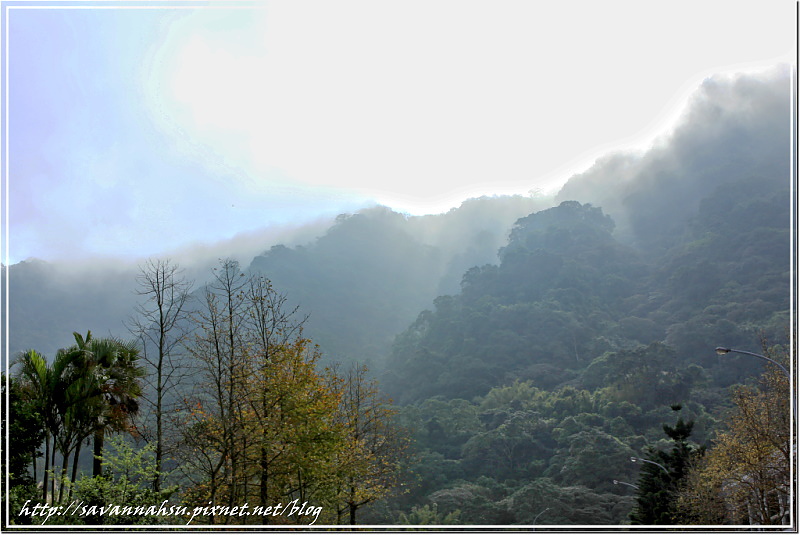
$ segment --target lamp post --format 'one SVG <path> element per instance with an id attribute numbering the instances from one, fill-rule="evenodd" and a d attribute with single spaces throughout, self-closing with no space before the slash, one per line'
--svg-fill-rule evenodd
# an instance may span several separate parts
<path id="1" fill-rule="evenodd" d="M 540 516 L 550 508 L 548 507 L 549 508 L 545 508 L 544 510 L 537 514 L 532 523 L 532 525 L 535 525 L 539 517 Z"/>
<path id="2" fill-rule="evenodd" d="M 633 488 L 637 490 L 640 488 L 636 485 L 620 481 L 616 480 L 613 480 L 613 484 L 616 485 L 625 485 Z"/>
<path id="3" fill-rule="evenodd" d="M 774 364 L 779 367 L 786 376 L 790 379 L 790 373 L 783 365 L 772 359 L 763 355 L 747 351 L 740 350 L 723 347 L 717 347 L 715 352 L 719 355 L 724 355 L 730 353 L 736 353 L 748 355 L 756 357 L 770 362 Z"/>
<path id="4" fill-rule="evenodd" d="M 632 463 L 641 462 L 645 462 L 653 464 L 659 467 L 663 470 L 669 475 L 669 471 L 662 465 L 654 461 L 649 460 L 638 457 L 631 457 L 630 459 Z"/>
<path id="5" fill-rule="evenodd" d="M 746 351 L 723 347 L 717 347 L 715 350 L 718 355 L 724 355 L 730 353 L 738 353 L 753 356 L 768 361 L 779 367 L 786 376 L 790 383 L 790 389 L 791 387 L 791 375 L 787 368 L 778 362 L 764 355 Z M 797 416 L 797 401 L 795 396 L 791 393 L 792 409 L 792 415 L 795 419 Z"/>

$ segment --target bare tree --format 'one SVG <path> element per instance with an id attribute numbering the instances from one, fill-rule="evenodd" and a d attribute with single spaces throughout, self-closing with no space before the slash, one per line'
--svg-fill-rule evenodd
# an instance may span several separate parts
<path id="1" fill-rule="evenodd" d="M 166 415 L 173 401 L 170 397 L 178 387 L 186 371 L 183 350 L 190 328 L 188 304 L 190 300 L 193 282 L 185 278 L 179 266 L 168 259 L 150 259 L 140 267 L 140 272 L 137 278 L 137 294 L 145 299 L 135 307 L 136 314 L 130 321 L 129 329 L 139 340 L 141 347 L 141 359 L 146 363 L 148 374 L 146 381 L 153 394 L 153 399 L 145 398 L 153 407 L 156 474 L 153 484 L 154 491 L 160 492 L 162 467 L 165 450 L 165 435 Z"/>
<path id="2" fill-rule="evenodd" d="M 269 280 L 262 276 L 254 275 L 249 279 L 245 294 L 249 309 L 247 326 L 249 343 L 259 359 L 253 371 L 258 378 L 262 387 L 258 403 L 252 407 L 260 424 L 261 432 L 258 463 L 259 479 L 259 498 L 262 505 L 269 504 L 268 485 L 271 464 L 269 426 L 266 422 L 270 416 L 276 397 L 267 387 L 271 382 L 266 379 L 272 371 L 275 355 L 294 340 L 301 338 L 303 326 L 308 317 L 298 317 L 298 306 L 290 307 L 287 303 L 287 296 L 276 291 Z M 262 516 L 262 522 L 269 523 L 269 515 Z"/>
<path id="3" fill-rule="evenodd" d="M 340 524 L 346 512 L 349 516 L 349 523 L 355 526 L 358 509 L 390 493 L 397 485 L 400 475 L 400 467 L 405 456 L 409 441 L 406 430 L 394 425 L 392 420 L 397 411 L 391 405 L 391 401 L 382 397 L 376 381 L 369 378 L 366 366 L 354 364 L 348 371 L 343 383 L 343 395 L 341 399 L 340 416 L 343 420 L 348 445 L 347 452 L 340 460 L 341 479 L 340 502 L 337 508 L 337 520 Z"/>
<path id="4" fill-rule="evenodd" d="M 249 354 L 246 342 L 247 304 L 245 295 L 248 279 L 234 259 L 221 260 L 219 267 L 213 269 L 213 279 L 206 285 L 203 302 L 193 317 L 197 330 L 192 342 L 188 347 L 193 359 L 193 365 L 197 370 L 198 388 L 193 405 L 202 407 L 202 413 L 209 415 L 219 424 L 220 429 L 215 431 L 214 447 L 216 451 L 217 464 L 211 469 L 214 475 L 210 498 L 215 504 L 220 495 L 218 491 L 225 489 L 228 502 L 232 507 L 240 496 L 239 479 L 244 454 L 241 409 L 245 402 L 242 397 Z"/>

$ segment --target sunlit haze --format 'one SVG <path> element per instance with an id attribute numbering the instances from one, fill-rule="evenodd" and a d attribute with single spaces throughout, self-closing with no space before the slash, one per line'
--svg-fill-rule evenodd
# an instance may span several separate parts
<path id="1" fill-rule="evenodd" d="M 756 71 L 793 60 L 795 3 L 787 0 L 671 2 L 613 1 L 337 1 L 289 0 L 251 4 L 213 4 L 196 10 L 161 2 L 139 10 L 130 3 L 19 4 L 7 8 L 7 207 L 4 261 L 13 263 L 29 257 L 60 259 L 99 255 L 139 257 L 227 239 L 262 228 L 294 225 L 379 203 L 409 214 L 439 213 L 479 195 L 551 193 L 610 150 L 643 148 L 674 125 L 689 96 L 707 76 L 722 72 Z"/>

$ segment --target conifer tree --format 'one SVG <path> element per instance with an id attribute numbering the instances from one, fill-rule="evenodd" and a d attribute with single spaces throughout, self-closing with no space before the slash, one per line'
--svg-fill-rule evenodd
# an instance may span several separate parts
<path id="1" fill-rule="evenodd" d="M 673 442 L 671 452 L 664 452 L 650 448 L 648 458 L 643 460 L 637 490 L 636 504 L 630 515 L 631 523 L 641 525 L 667 525 L 679 523 L 677 503 L 679 487 L 694 459 L 702 455 L 704 450 L 689 442 L 695 421 L 685 421 L 679 416 L 675 426 L 663 425 L 664 432 Z M 677 412 L 681 410 L 681 405 L 673 405 L 672 409 Z"/>

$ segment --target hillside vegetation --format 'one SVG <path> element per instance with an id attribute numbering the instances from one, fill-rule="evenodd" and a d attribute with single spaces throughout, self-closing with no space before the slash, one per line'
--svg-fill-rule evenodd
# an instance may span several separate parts
<path id="1" fill-rule="evenodd" d="M 339 216 L 330 227 L 308 243 L 274 245 L 245 264 L 224 258 L 192 284 L 174 263 L 160 260 L 108 274 L 103 284 L 76 276 L 64 279 L 58 266 L 32 261 L 7 267 L 11 317 L 10 348 L 20 363 L 13 370 L 11 431 L 26 449 L 13 457 L 15 508 L 29 495 L 58 505 L 74 495 L 104 504 L 128 485 L 127 470 L 138 463 L 149 468 L 134 484 L 139 503 L 167 497 L 189 504 L 235 504 L 246 499 L 265 507 L 293 499 L 319 501 L 318 517 L 329 523 L 510 525 L 729 524 L 785 524 L 789 519 L 790 410 L 788 380 L 779 367 L 743 355 L 715 353 L 718 345 L 756 352 L 788 368 L 792 365 L 790 312 L 792 199 L 790 186 L 788 74 L 706 80 L 675 130 L 640 153 L 613 153 L 569 180 L 555 198 L 519 196 L 472 199 L 445 214 L 413 217 L 381 207 Z M 90 458 L 80 447 L 93 441 L 109 470 L 105 480 L 89 477 Z M 167 283 L 182 306 L 162 315 L 155 288 Z M 129 447 L 130 441 L 148 445 L 139 459 Z M 126 377 L 124 397 L 112 377 Z M 312 519 L 282 518 L 281 523 L 309 523 Z"/>

